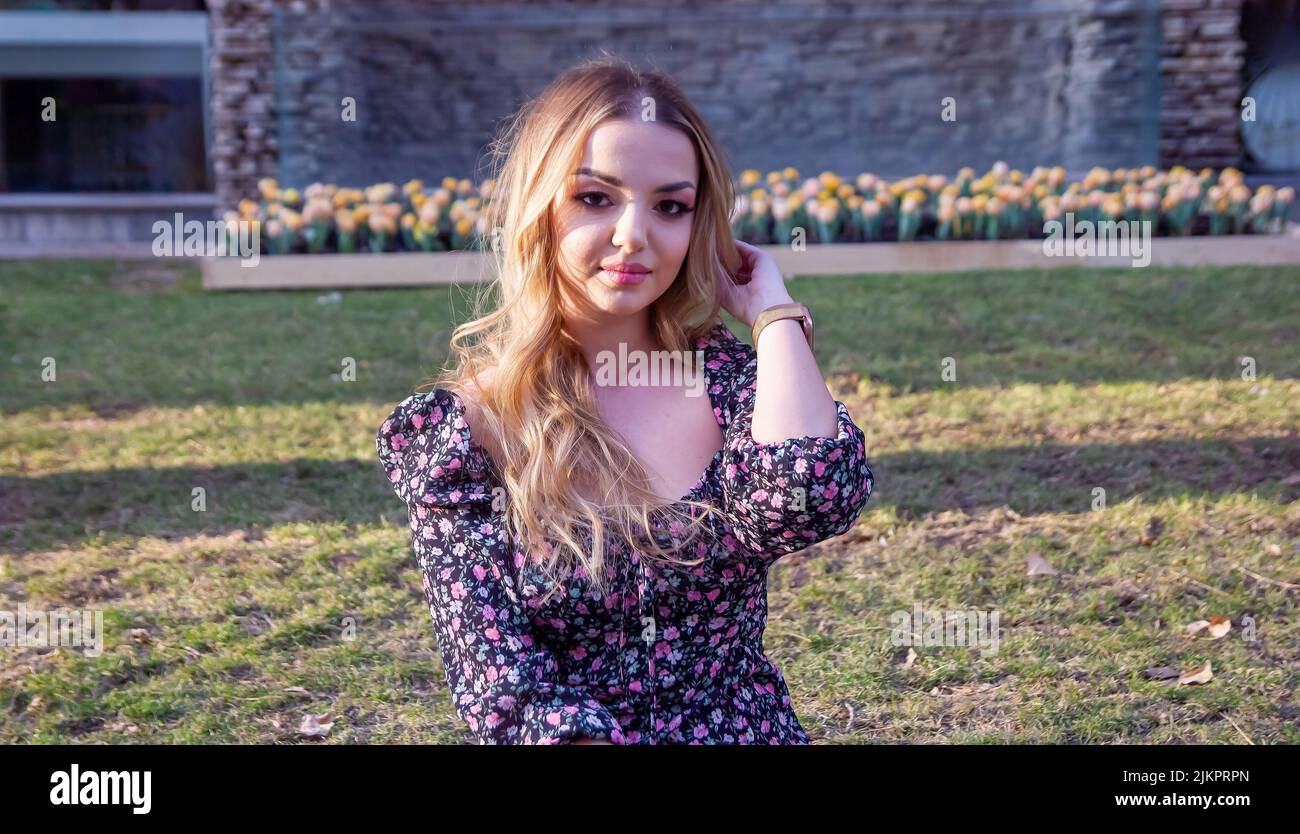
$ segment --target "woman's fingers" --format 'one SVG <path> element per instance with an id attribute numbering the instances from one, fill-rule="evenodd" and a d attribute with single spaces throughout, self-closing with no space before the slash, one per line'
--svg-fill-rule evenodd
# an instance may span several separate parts
<path id="1" fill-rule="evenodd" d="M 751 254 L 741 247 L 740 242 L 737 242 L 737 251 L 740 257 L 741 265 L 738 271 L 733 277 L 735 283 L 742 286 L 749 283 L 752 279 L 753 275 L 753 260 Z"/>

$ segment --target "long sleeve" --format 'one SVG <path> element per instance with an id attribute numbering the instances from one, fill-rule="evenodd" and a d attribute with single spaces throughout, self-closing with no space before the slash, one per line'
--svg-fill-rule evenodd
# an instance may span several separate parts
<path id="1" fill-rule="evenodd" d="M 410 514 L 412 541 L 454 706 L 483 744 L 563 744 L 581 736 L 625 743 L 621 727 L 611 713 L 584 688 L 561 682 L 558 658 L 535 640 L 529 627 L 529 615 L 512 582 L 507 559 L 509 545 L 498 514 L 494 513 L 486 457 L 470 438 L 461 403 L 445 388 L 403 400 L 381 427 L 376 438 L 377 450 L 394 491 L 406 502 Z"/>
<path id="2" fill-rule="evenodd" d="M 735 371 L 722 392 L 728 409 L 722 478 L 723 511 L 732 524 L 738 542 L 765 563 L 850 530 L 866 503 L 874 486 L 874 477 L 867 463 L 864 434 L 852 420 L 844 403 L 837 400 L 837 433 L 835 437 L 805 436 L 767 444 L 755 442 L 751 431 L 758 362 L 753 348 L 733 336 L 729 354 Z"/>

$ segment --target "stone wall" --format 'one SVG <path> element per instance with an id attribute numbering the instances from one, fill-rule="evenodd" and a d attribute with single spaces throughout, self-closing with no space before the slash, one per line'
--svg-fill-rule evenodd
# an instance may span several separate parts
<path id="1" fill-rule="evenodd" d="M 218 212 L 231 208 L 242 198 L 255 193 L 255 181 L 262 176 L 275 176 L 278 172 L 274 103 L 274 62 L 270 37 L 272 0 L 211 0 L 208 5 L 211 44 L 210 157 Z"/>
<path id="2" fill-rule="evenodd" d="M 960 4 L 939 0 L 841 2 L 834 0 L 782 2 L 670 0 L 651 9 L 612 2 L 452 2 L 215 0 L 211 4 L 213 40 L 213 162 L 219 205 L 226 207 L 255 192 L 256 178 L 273 175 L 294 186 L 320 179 L 348 185 L 448 176 L 479 178 L 484 150 L 503 120 L 563 68 L 605 49 L 670 73 L 706 115 L 734 170 L 794 166 L 807 175 L 828 169 L 851 175 L 866 169 L 888 176 L 986 167 L 1000 158 L 1018 167 L 1062 164 L 1072 171 L 1174 161 L 1202 165 L 1232 154 L 1236 123 L 1224 128 L 1222 102 L 1235 96 L 1224 55 L 1203 56 L 1201 38 L 1220 44 L 1235 11 L 1216 0 L 976 0 Z M 356 100 L 356 122 L 339 117 L 344 95 Z M 956 121 L 941 119 L 942 99 L 955 99 Z M 1161 39 L 1175 38 L 1182 52 L 1162 50 Z"/>
<path id="3" fill-rule="evenodd" d="M 1162 0 L 1162 92 L 1160 158 L 1162 165 L 1183 164 L 1195 167 L 1207 166 L 1218 167 L 1238 164 L 1241 156 L 1240 121 L 1243 84 L 1242 67 L 1246 47 L 1240 36 L 1241 0 Z"/>

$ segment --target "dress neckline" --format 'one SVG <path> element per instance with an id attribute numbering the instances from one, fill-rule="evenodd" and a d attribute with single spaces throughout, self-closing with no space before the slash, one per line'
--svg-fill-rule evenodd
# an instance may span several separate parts
<path id="1" fill-rule="evenodd" d="M 686 493 L 668 506 L 677 507 L 695 498 L 698 492 L 706 485 L 709 478 L 724 456 L 726 449 L 726 435 L 727 424 L 722 418 L 724 411 L 720 391 L 717 398 L 712 391 L 714 380 L 710 375 L 709 364 L 715 357 L 718 328 L 728 328 L 724 321 L 718 319 L 716 324 L 700 337 L 706 341 L 701 372 L 704 378 L 706 391 L 715 420 L 724 432 L 723 447 L 716 452 L 699 477 Z M 499 481 L 499 474 L 487 450 L 473 438 L 469 423 L 465 416 L 467 412 L 464 402 L 457 392 L 448 388 L 438 388 L 450 396 L 459 416 L 465 424 L 463 431 L 469 453 L 477 456 L 485 468 Z"/>

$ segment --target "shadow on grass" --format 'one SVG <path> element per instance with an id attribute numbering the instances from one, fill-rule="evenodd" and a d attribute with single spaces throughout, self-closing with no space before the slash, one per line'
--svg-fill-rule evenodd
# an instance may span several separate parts
<path id="1" fill-rule="evenodd" d="M 406 512 L 388 485 L 377 462 L 299 460 L 290 462 L 197 468 L 132 469 L 97 472 L 70 472 L 38 477 L 0 477 L 0 552 L 17 553 L 84 545 L 87 541 L 214 534 L 300 522 L 366 525 L 382 521 L 406 525 Z M 1300 498 L 1300 486 L 1285 482 L 1300 470 L 1300 437 L 1281 435 L 1219 441 L 1173 440 L 1125 444 L 1062 445 L 1052 444 L 954 452 L 886 454 L 868 458 L 877 479 L 877 493 L 864 512 L 889 504 L 905 519 L 954 508 L 970 512 L 1006 505 L 1022 514 L 1089 512 L 1095 488 L 1105 489 L 1107 502 L 1254 493 L 1285 503 Z M 206 511 L 191 510 L 195 488 L 203 487 Z"/>

